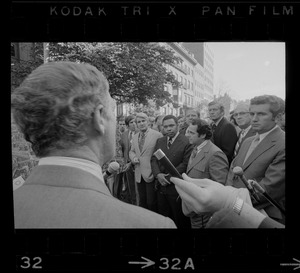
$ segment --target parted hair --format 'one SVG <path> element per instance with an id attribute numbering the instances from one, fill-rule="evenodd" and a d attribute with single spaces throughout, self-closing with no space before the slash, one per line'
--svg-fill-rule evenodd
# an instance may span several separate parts
<path id="1" fill-rule="evenodd" d="M 204 120 L 196 118 L 191 123 L 191 125 L 195 126 L 196 124 L 197 128 L 197 133 L 200 135 L 198 136 L 205 134 L 205 139 L 211 139 L 212 135 L 212 131 L 211 128 L 208 123 Z"/>
<path id="2" fill-rule="evenodd" d="M 89 121 L 93 115 L 95 107 L 101 103 L 105 108 L 107 104 L 107 93 L 109 88 L 108 81 L 100 71 L 93 66 L 88 64 L 71 62 L 49 62 L 40 66 L 32 72 L 12 94 L 11 103 L 13 118 L 23 134 L 26 140 L 32 144 L 32 148 L 37 157 L 41 157 L 46 156 L 51 150 L 62 149 L 66 149 L 83 144 L 88 139 L 83 128 L 87 121 Z"/>
<path id="3" fill-rule="evenodd" d="M 274 95 L 260 95 L 262 96 L 257 96 L 251 99 L 250 102 L 250 106 L 253 105 L 266 104 L 270 104 L 270 111 L 273 115 L 274 119 L 279 113 L 284 113 L 285 111 L 285 104 L 284 100 Z"/>

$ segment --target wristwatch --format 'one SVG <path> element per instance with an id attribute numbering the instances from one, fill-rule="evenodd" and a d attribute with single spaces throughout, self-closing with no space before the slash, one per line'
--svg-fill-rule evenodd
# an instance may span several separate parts
<path id="1" fill-rule="evenodd" d="M 237 197 L 234 204 L 233 209 L 233 211 L 239 215 L 240 215 L 244 202 L 241 198 Z"/>

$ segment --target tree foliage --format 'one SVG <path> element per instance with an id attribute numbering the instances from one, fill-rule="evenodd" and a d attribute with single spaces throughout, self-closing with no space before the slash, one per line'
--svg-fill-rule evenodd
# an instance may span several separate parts
<path id="1" fill-rule="evenodd" d="M 65 60 L 90 63 L 102 71 L 109 81 L 111 96 L 120 102 L 139 104 L 141 103 L 147 105 L 149 100 L 153 100 L 157 106 L 161 106 L 168 102 L 172 102 L 171 94 L 164 90 L 164 84 L 169 83 L 178 88 L 179 83 L 171 72 L 167 71 L 166 65 L 171 65 L 180 61 L 171 50 L 156 43 L 49 43 L 49 61 L 56 61 Z M 43 56 L 43 47 L 42 44 L 35 46 L 35 54 L 40 60 Z"/>

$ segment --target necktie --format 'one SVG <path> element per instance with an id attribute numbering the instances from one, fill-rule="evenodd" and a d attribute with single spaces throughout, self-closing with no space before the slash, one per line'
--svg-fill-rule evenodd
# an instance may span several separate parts
<path id="1" fill-rule="evenodd" d="M 167 145 L 168 149 L 169 149 L 172 143 L 172 138 L 169 138 Z"/>
<path id="2" fill-rule="evenodd" d="M 242 141 L 245 134 L 245 130 L 242 130 L 240 134 L 239 138 L 236 144 L 234 152 L 234 156 L 235 158 L 237 154 Z"/>
<path id="3" fill-rule="evenodd" d="M 259 143 L 259 134 L 257 134 L 253 140 L 249 148 L 243 163 L 244 164 L 248 158 L 257 146 Z"/>
<path id="4" fill-rule="evenodd" d="M 140 133 L 140 138 L 139 145 L 140 153 L 142 151 L 145 140 L 145 133 Z"/>
<path id="5" fill-rule="evenodd" d="M 213 134 L 217 126 L 215 123 L 212 123 L 211 127 L 212 129 Z"/>
<path id="6" fill-rule="evenodd" d="M 197 154 L 197 146 L 195 147 L 194 148 L 192 152 L 189 160 L 189 164 L 191 164 L 191 163 L 196 156 Z"/>

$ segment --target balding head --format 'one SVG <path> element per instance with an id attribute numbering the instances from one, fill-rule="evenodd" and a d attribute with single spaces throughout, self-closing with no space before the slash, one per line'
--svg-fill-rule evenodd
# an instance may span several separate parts
<path id="1" fill-rule="evenodd" d="M 245 129 L 250 126 L 251 122 L 251 117 L 249 113 L 249 109 L 250 105 L 246 103 L 239 103 L 236 107 L 234 111 L 233 116 L 236 122 L 241 129 Z"/>

